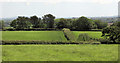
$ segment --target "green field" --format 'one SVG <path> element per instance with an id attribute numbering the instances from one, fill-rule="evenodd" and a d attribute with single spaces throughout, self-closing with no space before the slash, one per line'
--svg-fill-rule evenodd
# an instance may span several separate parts
<path id="1" fill-rule="evenodd" d="M 66 37 L 65 39 L 64 35 L 62 31 L 2 31 L 2 40 L 43 40 L 47 41 L 50 40 L 50 41 L 54 40 L 55 42 L 55 40 L 62 41 L 66 41 Z M 93 31 L 72 31 L 74 35 L 75 33 L 75 37 L 78 38 L 79 34 L 83 33 L 87 33 L 90 37 L 95 38 L 101 38 L 102 33 L 101 32 Z"/>
<path id="2" fill-rule="evenodd" d="M 66 37 L 65 39 L 64 35 L 62 31 L 2 31 L 2 40 L 41 40 L 50 41 L 48 40 L 52 41 L 53 40 L 66 41 Z"/>
<path id="3" fill-rule="evenodd" d="M 118 57 L 118 45 L 3 45 L 2 57 L 3 61 L 117 61 Z"/>
<path id="4" fill-rule="evenodd" d="M 103 32 L 97 31 L 72 31 L 75 35 L 77 39 L 79 35 L 79 34 L 86 33 L 92 38 L 103 38 L 101 37 L 102 33 Z"/>

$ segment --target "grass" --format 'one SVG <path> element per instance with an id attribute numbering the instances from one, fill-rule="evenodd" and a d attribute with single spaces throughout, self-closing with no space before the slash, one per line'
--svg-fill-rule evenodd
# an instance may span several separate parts
<path id="1" fill-rule="evenodd" d="M 94 38 L 103 38 L 101 37 L 102 33 L 103 32 L 97 31 L 72 31 L 75 35 L 77 39 L 79 35 L 79 34 L 86 33 L 91 37 Z"/>
<path id="2" fill-rule="evenodd" d="M 50 41 L 48 40 L 52 41 L 53 40 L 66 41 L 66 37 L 65 39 L 64 35 L 62 31 L 2 31 L 2 40 L 41 40 Z"/>
<path id="3" fill-rule="evenodd" d="M 3 45 L 2 48 L 3 49 L 2 54 L 2 60 L 5 61 L 117 61 L 118 57 L 118 45 Z"/>

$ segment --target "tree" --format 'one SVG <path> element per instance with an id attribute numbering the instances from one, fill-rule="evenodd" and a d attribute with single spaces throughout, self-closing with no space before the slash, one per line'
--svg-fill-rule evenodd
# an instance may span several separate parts
<path id="1" fill-rule="evenodd" d="M 33 25 L 29 22 L 31 20 L 27 17 L 23 17 L 25 16 L 21 17 L 19 16 L 18 18 L 12 21 L 10 25 L 12 26 L 10 27 L 13 27 L 17 29 L 22 29 L 29 28 Z"/>
<path id="2" fill-rule="evenodd" d="M 58 26 L 56 27 L 60 29 L 67 28 L 67 24 L 66 19 L 62 18 L 60 18 L 58 23 L 56 25 Z"/>
<path id="3" fill-rule="evenodd" d="M 107 27 L 107 23 L 105 22 L 103 22 L 99 20 L 96 20 L 94 21 L 97 26 L 98 29 L 102 29 L 106 27 Z"/>
<path id="4" fill-rule="evenodd" d="M 120 27 L 120 21 L 118 21 L 114 23 L 113 26 L 116 26 Z"/>
<path id="5" fill-rule="evenodd" d="M 102 36 L 103 36 L 107 38 L 115 43 L 118 41 L 119 43 L 120 41 L 120 27 L 115 25 L 112 25 L 112 26 L 104 28 L 102 32 Z M 116 22 L 115 24 L 120 24 Z"/>
<path id="6" fill-rule="evenodd" d="M 18 24 L 17 25 L 17 20 L 15 20 L 17 19 L 13 20 L 10 24 L 11 27 L 16 28 L 17 28 Z"/>
<path id="7" fill-rule="evenodd" d="M 4 21 L 2 19 L 0 22 L 0 29 L 4 29 Z"/>
<path id="8" fill-rule="evenodd" d="M 54 22 L 55 16 L 51 15 L 52 14 L 48 14 L 46 15 L 45 15 L 42 17 L 44 22 L 47 26 L 47 28 L 54 28 Z"/>
<path id="9" fill-rule="evenodd" d="M 89 30 L 91 27 L 91 23 L 87 17 L 81 16 L 83 17 L 78 18 L 75 24 L 76 28 L 76 30 Z"/>
<path id="10" fill-rule="evenodd" d="M 33 28 L 39 28 L 40 26 L 40 24 L 41 18 L 39 18 L 36 16 L 31 16 L 30 19 L 31 24 L 32 22 Z"/>

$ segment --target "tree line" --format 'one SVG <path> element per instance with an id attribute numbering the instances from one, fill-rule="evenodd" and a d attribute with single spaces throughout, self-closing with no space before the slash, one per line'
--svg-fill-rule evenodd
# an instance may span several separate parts
<path id="1" fill-rule="evenodd" d="M 83 16 L 78 18 L 57 18 L 56 20 L 55 16 L 54 16 L 51 14 L 47 14 L 43 16 L 42 17 L 42 18 L 37 17 L 36 15 L 29 17 L 22 16 L 18 16 L 18 18 L 14 19 L 16 20 L 11 21 L 10 26 L 16 29 L 25 29 L 40 28 L 55 28 L 59 29 L 68 28 L 72 30 L 85 30 L 98 29 L 102 29 L 106 27 L 107 27 L 107 22 L 105 22 L 98 20 L 93 20 Z"/>

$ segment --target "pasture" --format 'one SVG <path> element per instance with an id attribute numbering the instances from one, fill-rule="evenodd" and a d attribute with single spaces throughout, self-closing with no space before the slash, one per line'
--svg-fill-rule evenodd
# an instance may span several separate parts
<path id="1" fill-rule="evenodd" d="M 117 61 L 118 57 L 118 45 L 3 45 L 2 48 L 3 49 L 2 54 L 2 60 L 5 61 Z"/>
<path id="2" fill-rule="evenodd" d="M 55 40 L 62 41 L 66 41 L 66 37 L 65 39 L 64 35 L 62 31 L 2 31 L 2 40 L 41 40 L 50 41 L 48 40 L 53 41 L 57 41 Z"/>
<path id="3" fill-rule="evenodd" d="M 102 33 L 103 32 L 97 31 L 73 31 L 72 31 L 74 35 L 75 33 L 76 38 L 78 38 L 79 34 L 86 33 L 87 34 L 92 38 L 97 38 L 95 39 L 99 38 L 103 38 L 101 37 Z"/>
<path id="4" fill-rule="evenodd" d="M 52 41 L 67 41 L 67 40 L 64 35 L 62 31 L 2 31 L 2 40 L 39 40 Z M 86 33 L 91 37 L 94 38 L 103 38 L 101 37 L 102 33 L 97 31 L 72 31 L 75 36 L 76 40 L 78 38 L 79 34 Z"/>

